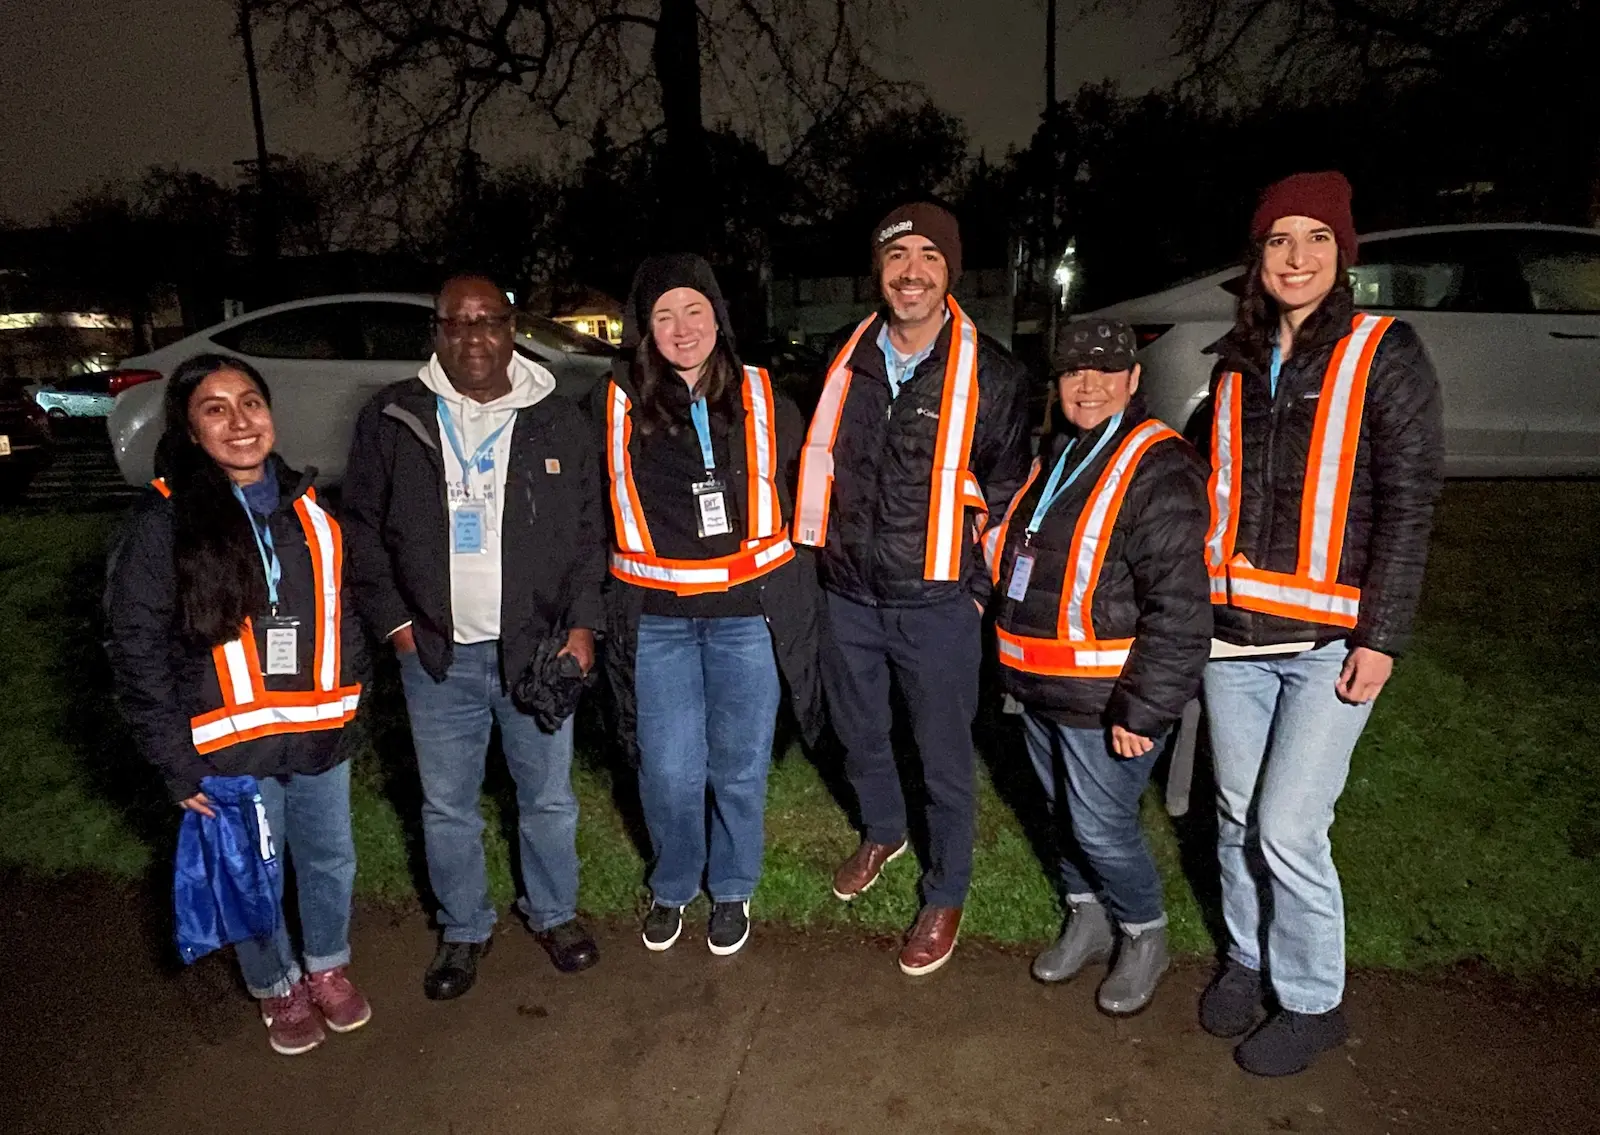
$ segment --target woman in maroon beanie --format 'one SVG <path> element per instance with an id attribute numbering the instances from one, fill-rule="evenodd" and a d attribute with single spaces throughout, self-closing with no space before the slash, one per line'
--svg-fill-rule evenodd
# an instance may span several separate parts
<path id="1" fill-rule="evenodd" d="M 1357 251 L 1349 182 L 1338 172 L 1297 174 L 1266 189 L 1251 223 L 1251 256 L 1234 328 L 1211 349 L 1220 357 L 1213 374 L 1207 558 L 1216 633 L 1203 687 L 1218 786 L 1219 858 L 1229 943 L 1224 967 L 1201 998 L 1200 1022 L 1212 1035 L 1244 1038 L 1234 1053 L 1243 1069 L 1266 1076 L 1295 1074 L 1344 1041 L 1344 911 L 1328 835 L 1355 745 L 1405 643 L 1416 608 L 1442 472 L 1442 420 L 1439 386 L 1420 340 L 1408 324 L 1355 310 L 1348 273 Z"/>

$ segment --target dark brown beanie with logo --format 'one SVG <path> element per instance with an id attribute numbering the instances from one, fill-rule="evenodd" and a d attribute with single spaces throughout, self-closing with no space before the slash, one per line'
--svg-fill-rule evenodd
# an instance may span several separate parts
<path id="1" fill-rule="evenodd" d="M 873 230 L 872 239 L 873 264 L 877 266 L 884 246 L 904 236 L 915 235 L 927 238 L 943 255 L 947 265 L 950 286 L 954 286 L 962 272 L 962 249 L 958 221 L 948 210 L 927 201 L 900 206 L 889 213 Z"/>

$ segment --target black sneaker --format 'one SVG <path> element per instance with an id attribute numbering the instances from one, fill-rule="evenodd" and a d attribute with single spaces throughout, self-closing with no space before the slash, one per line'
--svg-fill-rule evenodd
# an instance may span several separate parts
<path id="1" fill-rule="evenodd" d="M 679 938 L 682 930 L 682 908 L 666 906 L 653 903 L 646 917 L 642 936 L 645 947 L 654 952 L 662 952 L 671 948 Z"/>
<path id="2" fill-rule="evenodd" d="M 1348 1035 L 1348 1028 L 1341 1008 L 1337 1007 L 1325 1013 L 1310 1015 L 1280 1009 L 1235 1049 L 1235 1060 L 1246 1072 L 1265 1077 L 1279 1077 L 1297 1074 L 1309 1068 L 1319 1055 L 1344 1045 Z"/>
<path id="3" fill-rule="evenodd" d="M 1227 1038 L 1241 1036 L 1252 1028 L 1261 1012 L 1263 991 L 1260 973 L 1229 959 L 1200 998 L 1199 1017 L 1202 1027 L 1213 1036 Z"/>
<path id="4" fill-rule="evenodd" d="M 727 956 L 738 952 L 748 940 L 750 929 L 748 901 L 715 902 L 709 921 L 707 941 L 709 950 L 716 956 Z"/>

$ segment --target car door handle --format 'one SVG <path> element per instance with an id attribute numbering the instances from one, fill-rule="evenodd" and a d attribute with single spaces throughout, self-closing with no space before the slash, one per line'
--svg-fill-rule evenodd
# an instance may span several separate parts
<path id="1" fill-rule="evenodd" d="M 1548 332 L 1552 338 L 1564 340 L 1591 340 L 1600 339 L 1600 333 L 1576 333 L 1555 331 Z"/>

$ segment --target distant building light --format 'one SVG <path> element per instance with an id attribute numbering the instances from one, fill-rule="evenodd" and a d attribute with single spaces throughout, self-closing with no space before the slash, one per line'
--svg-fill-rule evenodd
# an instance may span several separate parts
<path id="1" fill-rule="evenodd" d="M 613 343 L 620 341 L 622 330 L 621 320 L 601 313 L 563 315 L 556 317 L 556 321 L 582 334 Z"/>
<path id="2" fill-rule="evenodd" d="M 98 330 L 130 330 L 132 325 L 129 319 L 103 313 L 43 312 L 13 312 L 0 314 L 0 331 L 15 331 L 48 326 Z"/>

